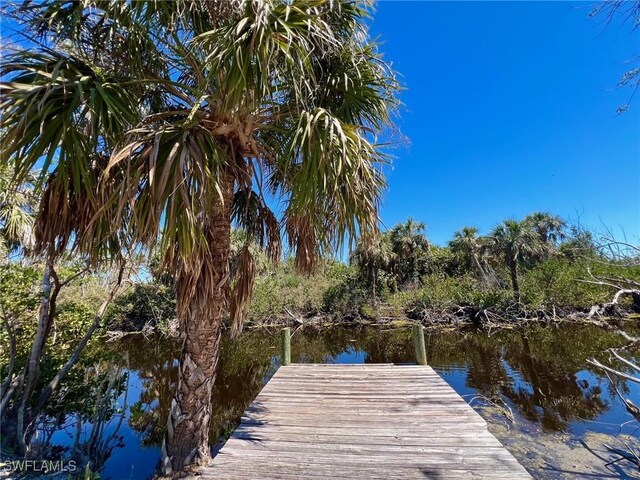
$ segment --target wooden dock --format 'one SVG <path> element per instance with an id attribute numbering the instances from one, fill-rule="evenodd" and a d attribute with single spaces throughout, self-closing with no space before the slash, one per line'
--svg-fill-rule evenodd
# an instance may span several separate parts
<path id="1" fill-rule="evenodd" d="M 201 479 L 403 479 L 484 478 L 513 480 L 531 477 L 499 441 L 488 432 L 486 422 L 431 368 L 425 365 L 362 364 L 344 365 L 295 364 L 282 366 L 267 384 L 245 412 L 238 427 L 210 464 L 201 471 Z"/>

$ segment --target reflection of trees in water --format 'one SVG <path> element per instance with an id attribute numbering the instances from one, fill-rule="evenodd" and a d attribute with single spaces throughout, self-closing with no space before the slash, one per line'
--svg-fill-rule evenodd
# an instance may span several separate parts
<path id="1" fill-rule="evenodd" d="M 32 437 L 29 447 L 30 458 L 55 460 L 74 461 L 78 469 L 73 475 L 84 476 L 85 466 L 89 464 L 91 472 L 99 472 L 110 457 L 114 449 L 123 447 L 123 438 L 119 433 L 127 409 L 127 386 L 129 378 L 128 368 L 106 361 L 102 361 L 85 368 L 84 375 L 85 381 L 82 389 L 72 389 L 73 385 L 68 384 L 62 392 L 69 400 L 67 412 L 61 409 L 62 401 L 58 406 L 59 410 L 56 415 L 44 414 L 37 418 L 36 434 Z M 67 432 L 71 441 L 64 446 L 53 442 L 53 435 L 62 430 Z M 79 398 L 82 398 L 83 408 L 78 408 Z"/>
<path id="2" fill-rule="evenodd" d="M 210 434 L 210 440 L 213 445 L 218 439 L 234 429 L 242 413 L 260 391 L 266 379 L 274 373 L 275 368 L 272 364 L 272 355 L 276 354 L 277 338 L 254 332 L 247 332 L 235 340 L 223 339 L 219 368 L 213 392 L 212 427 Z M 144 344 L 129 343 L 122 345 L 131 352 L 131 365 L 140 379 L 141 391 L 139 399 L 131 408 L 130 426 L 135 430 L 142 433 L 142 442 L 144 446 L 161 445 L 166 424 L 173 390 L 177 379 L 177 359 L 175 355 L 180 349 L 175 341 L 160 340 L 152 351 L 144 347 L 145 339 L 136 339 Z"/>
<path id="3" fill-rule="evenodd" d="M 267 379 L 271 377 L 276 369 L 272 362 L 272 356 L 277 353 L 278 337 L 273 337 L 257 332 L 248 332 L 233 340 L 224 337 L 221 349 L 220 364 L 212 396 L 213 400 L 212 419 L 210 435 L 210 444 L 214 444 L 220 439 L 231 433 L 236 426 L 243 412 L 258 394 Z"/>
<path id="4" fill-rule="evenodd" d="M 580 419 L 590 420 L 595 418 L 606 410 L 607 406 L 601 395 L 601 388 L 597 385 L 589 385 L 587 381 L 579 382 L 577 378 L 578 370 L 561 364 L 557 357 L 550 358 L 548 354 L 538 356 L 532 349 L 528 335 L 520 334 L 520 349 L 516 343 L 506 349 L 506 359 L 528 384 L 529 388 L 516 384 L 503 390 L 503 394 L 513 401 L 528 420 L 539 422 L 544 429 L 555 430 L 565 430 L 571 420 Z M 563 335 L 559 335 L 556 341 L 564 342 Z M 571 352 L 572 356 L 580 355 L 580 350 Z M 556 342 L 552 342 L 548 344 L 552 349 Z M 582 361 L 587 361 L 583 356 Z"/>
<path id="5" fill-rule="evenodd" d="M 466 381 L 467 386 L 475 389 L 481 394 L 490 399 L 494 399 L 499 397 L 504 388 L 510 384 L 511 380 L 502 360 L 503 348 L 498 342 L 491 340 L 484 336 L 478 334 L 466 337 L 462 351 L 466 357 L 467 380 Z"/>
<path id="6" fill-rule="evenodd" d="M 75 441 L 71 450 L 71 458 L 75 459 L 78 465 L 90 465 L 91 472 L 98 472 L 103 469 L 113 450 L 124 446 L 123 439 L 119 432 L 127 410 L 129 370 L 119 366 L 109 365 L 103 381 L 95 393 L 95 410 L 90 418 L 77 417 Z M 86 421 L 90 426 L 90 431 L 86 439 L 82 439 L 82 426 Z M 124 391 L 122 405 L 118 405 L 118 399 Z"/>
<path id="7" fill-rule="evenodd" d="M 300 329 L 294 331 L 291 339 L 292 357 L 292 362 L 315 363 L 322 363 L 333 362 L 338 355 L 349 350 L 357 347 L 357 342 L 359 338 L 359 331 L 355 329 L 336 328 L 324 329 L 309 328 L 304 330 Z"/>
<path id="8" fill-rule="evenodd" d="M 511 401 L 526 419 L 539 423 L 546 430 L 565 430 L 571 421 L 582 419 L 587 420 L 594 419 L 608 408 L 599 385 L 592 385 L 586 380 L 578 380 L 577 373 L 586 368 L 586 358 L 601 355 L 603 350 L 620 342 L 616 335 L 601 330 L 582 327 L 578 328 L 534 328 L 521 332 L 504 332 L 491 339 L 482 340 L 482 335 L 475 335 L 469 340 L 472 344 L 465 347 L 468 353 L 467 384 L 486 396 L 497 395 L 497 390 Z M 518 375 L 510 382 L 507 367 Z"/>
<path id="9" fill-rule="evenodd" d="M 140 442 L 144 446 L 157 446 L 161 445 L 167 421 L 167 417 L 174 387 L 177 381 L 177 365 L 175 356 L 180 350 L 180 342 L 174 339 L 146 339 L 138 337 L 133 341 L 121 342 L 116 348 L 125 348 L 129 353 L 131 367 L 139 379 L 141 390 L 139 398 L 130 408 L 131 415 L 128 421 L 130 426 L 135 430 L 142 433 Z"/>
<path id="10" fill-rule="evenodd" d="M 406 363 L 415 361 L 415 353 L 410 329 L 383 331 L 376 329 L 369 328 L 362 331 L 357 346 L 367 353 L 365 363 Z"/>

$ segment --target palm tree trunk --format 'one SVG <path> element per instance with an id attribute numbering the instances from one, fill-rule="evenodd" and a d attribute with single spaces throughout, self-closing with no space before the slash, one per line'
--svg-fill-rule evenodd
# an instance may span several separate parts
<path id="1" fill-rule="evenodd" d="M 514 296 L 514 300 L 516 303 L 520 303 L 520 292 L 518 276 L 517 269 L 517 262 L 513 260 L 509 263 L 512 286 Z"/>
<path id="2" fill-rule="evenodd" d="M 207 223 L 203 230 L 207 243 L 200 255 L 194 255 L 192 260 L 184 261 L 176 275 L 177 309 L 181 327 L 185 335 L 178 375 L 178 383 L 171 405 L 166 434 L 163 444 L 161 466 L 162 473 L 169 476 L 191 467 L 206 464 L 210 459 L 209 433 L 212 408 L 212 392 L 218 363 L 222 321 L 227 308 L 230 251 L 231 205 L 233 197 L 233 181 L 231 177 L 222 188 L 223 200 L 216 203 L 207 217 Z"/>

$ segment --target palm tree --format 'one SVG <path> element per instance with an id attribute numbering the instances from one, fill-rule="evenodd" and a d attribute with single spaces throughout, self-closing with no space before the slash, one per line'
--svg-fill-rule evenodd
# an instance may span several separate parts
<path id="1" fill-rule="evenodd" d="M 354 251 L 351 256 L 351 262 L 357 265 L 361 272 L 365 273 L 372 289 L 372 296 L 375 304 L 377 302 L 376 289 L 379 276 L 379 271 L 387 268 L 393 260 L 394 254 L 388 236 L 383 234 L 374 234 L 366 238 L 364 237 L 359 240 Z"/>
<path id="2" fill-rule="evenodd" d="M 560 217 L 547 212 L 536 212 L 525 217 L 525 221 L 529 223 L 539 236 L 542 243 L 552 245 L 565 238 L 566 222 Z"/>
<path id="3" fill-rule="evenodd" d="M 488 284 L 490 277 L 488 267 L 484 261 L 484 256 L 486 249 L 486 243 L 483 238 L 478 236 L 478 229 L 474 227 L 463 227 L 462 229 L 454 233 L 454 239 L 448 243 L 453 253 L 459 255 L 463 260 L 467 266 L 473 265 L 479 279 Z"/>
<path id="4" fill-rule="evenodd" d="M 34 179 L 31 175 L 19 184 L 13 183 L 13 170 L 11 164 L 0 164 L 0 256 L 5 256 L 13 251 L 29 249 L 33 242 L 33 228 L 34 214 L 38 195 L 33 186 Z"/>
<path id="5" fill-rule="evenodd" d="M 24 8 L 11 11 L 33 41 L 29 50 L 18 50 L 5 59 L 2 93 L 2 163 L 15 158 L 15 178 L 22 178 L 38 164 L 45 189 L 36 222 L 36 252 L 56 256 L 68 248 L 100 261 L 141 247 L 160 252 L 164 267 L 175 276 L 178 316 L 185 341 L 163 449 L 161 470 L 166 475 L 207 461 L 210 456 L 208 441 L 212 397 L 223 320 L 226 314 L 237 328 L 251 295 L 254 261 L 248 242 L 259 244 L 276 261 L 280 256 L 283 235 L 295 253 L 297 268 L 309 272 L 323 252 L 340 246 L 345 237 L 376 232 L 378 201 L 385 184 L 380 167 L 385 160 L 373 136 L 388 129 L 398 87 L 391 69 L 385 64 L 366 31 L 367 6 L 353 1 L 306 0 L 129 2 L 121 1 L 23 3 Z M 239 254 L 236 277 L 230 286 L 231 225 L 246 232 L 247 244 Z M 280 198 L 279 215 L 270 208 Z"/>
<path id="6" fill-rule="evenodd" d="M 396 225 L 389 233 L 390 239 L 395 257 L 395 267 L 396 273 L 403 282 L 415 280 L 416 276 L 419 275 L 419 266 L 420 260 L 425 258 L 425 255 L 429 252 L 430 246 L 428 238 L 423 234 L 425 227 L 424 223 L 418 222 L 410 217 L 406 222 Z"/>
<path id="7" fill-rule="evenodd" d="M 520 292 L 518 274 L 518 263 L 530 261 L 541 255 L 545 252 L 545 245 L 541 242 L 538 234 L 528 221 L 506 220 L 494 229 L 489 237 L 489 247 L 494 255 L 503 262 L 505 266 L 509 269 L 515 302 L 520 303 Z"/>

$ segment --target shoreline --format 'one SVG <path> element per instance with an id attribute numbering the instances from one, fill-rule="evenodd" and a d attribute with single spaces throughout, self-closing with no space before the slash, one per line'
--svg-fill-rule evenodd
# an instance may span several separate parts
<path id="1" fill-rule="evenodd" d="M 440 320 L 417 320 L 406 316 L 384 317 L 373 319 L 360 317 L 337 319 L 331 314 L 317 314 L 299 317 L 287 311 L 287 315 L 266 318 L 260 321 L 245 322 L 243 329 L 249 331 L 277 329 L 287 327 L 299 329 L 311 329 L 322 330 L 334 328 L 378 328 L 382 331 L 405 329 L 417 323 L 423 325 L 426 331 L 486 331 L 488 335 L 500 330 L 516 330 L 533 326 L 552 327 L 571 326 L 595 326 L 618 334 L 631 343 L 640 342 L 640 336 L 631 335 L 624 330 L 636 327 L 640 332 L 640 313 L 627 313 L 623 316 L 593 318 L 582 312 L 575 312 L 567 316 L 545 317 L 514 317 L 508 320 L 497 316 L 495 320 L 479 322 L 466 317 L 451 317 Z M 111 342 L 127 336 L 141 334 L 146 337 L 159 334 L 163 336 L 176 338 L 180 336 L 177 330 L 177 325 L 173 324 L 170 328 L 147 325 L 139 330 L 106 330 L 99 336 Z M 231 330 L 226 326 L 225 331 Z"/>

